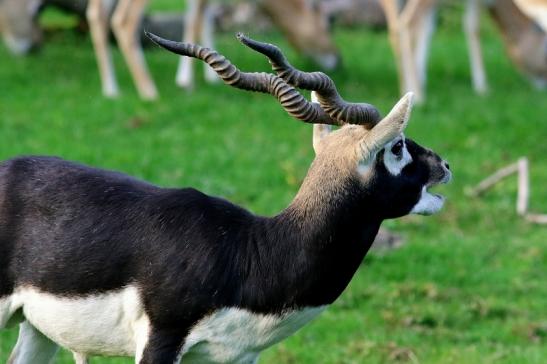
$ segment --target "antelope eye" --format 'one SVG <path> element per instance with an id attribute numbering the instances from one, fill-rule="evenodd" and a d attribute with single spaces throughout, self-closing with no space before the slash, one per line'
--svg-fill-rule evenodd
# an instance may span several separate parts
<path id="1" fill-rule="evenodd" d="M 403 142 L 404 141 L 400 140 L 392 146 L 391 151 L 394 155 L 399 156 L 401 155 L 403 147 Z"/>

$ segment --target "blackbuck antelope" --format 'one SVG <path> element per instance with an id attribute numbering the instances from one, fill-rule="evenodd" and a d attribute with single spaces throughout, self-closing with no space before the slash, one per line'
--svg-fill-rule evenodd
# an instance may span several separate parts
<path id="1" fill-rule="evenodd" d="M 89 355 L 135 356 L 139 364 L 185 363 L 256 363 L 260 352 L 297 331 L 335 301 L 349 283 L 373 241 L 382 221 L 412 213 L 431 215 L 443 207 L 443 197 L 429 192 L 429 188 L 452 179 L 448 165 L 441 157 L 402 135 L 413 107 L 411 93 L 402 98 L 383 120 L 373 105 L 348 103 L 340 97 L 332 80 L 322 72 L 306 73 L 293 68 L 277 47 L 240 36 L 242 43 L 267 56 L 277 74 L 241 72 L 218 52 L 190 44 L 171 42 L 150 34 L 154 41 L 177 54 L 198 58 L 210 65 L 225 83 L 241 89 L 269 93 L 275 97 L 290 115 L 305 122 L 342 126 L 331 134 L 323 127 L 316 127 L 313 146 L 317 154 L 294 201 L 275 217 L 257 216 L 221 198 L 209 196 L 192 188 L 174 189 L 160 188 L 122 174 L 49 157 L 19 157 L 0 164 L 0 328 L 21 321 L 19 338 L 9 363 L 47 363 L 60 345 L 74 352 L 79 363 L 84 363 Z M 295 88 L 315 91 L 318 103 L 308 102 Z"/>
<path id="2" fill-rule="evenodd" d="M 25 54 L 42 41 L 42 30 L 38 25 L 36 20 L 43 0 L 0 0 L 0 32 L 6 45 L 11 52 L 18 55 Z"/>

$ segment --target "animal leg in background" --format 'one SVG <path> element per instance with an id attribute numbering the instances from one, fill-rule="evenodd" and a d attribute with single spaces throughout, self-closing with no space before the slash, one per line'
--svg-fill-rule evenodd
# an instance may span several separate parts
<path id="1" fill-rule="evenodd" d="M 205 0 L 189 0 L 187 4 L 188 8 L 185 16 L 184 33 L 183 35 L 185 43 L 196 44 L 198 36 L 202 33 L 204 13 L 207 5 Z M 194 78 L 193 69 L 194 59 L 190 57 L 180 57 L 180 59 L 176 77 L 176 84 L 183 88 L 191 89 L 194 85 Z"/>
<path id="2" fill-rule="evenodd" d="M 425 80 L 425 75 L 420 76 L 421 72 L 425 73 L 425 53 L 428 47 L 428 34 L 419 34 L 418 31 L 424 31 L 431 32 L 431 24 L 428 24 L 428 17 L 432 17 L 435 5 L 435 0 L 410 0 L 400 9 L 397 1 L 393 0 L 381 0 L 381 4 L 384 10 L 388 24 L 389 35 L 390 41 L 396 61 L 399 74 L 400 89 L 402 94 L 412 90 L 415 93 L 416 101 L 421 102 L 424 98 L 424 85 L 419 79 Z M 416 46 L 420 48 L 417 56 Z M 419 68 L 416 61 L 421 62 Z"/>
<path id="3" fill-rule="evenodd" d="M 436 16 L 437 10 L 435 6 L 430 6 L 417 22 L 415 29 L 414 39 L 412 39 L 414 45 L 415 43 L 414 61 L 416 65 L 417 79 L 421 87 L 425 89 L 425 86 L 427 82 L 427 64 L 430 47 L 431 39 L 436 27 Z"/>
<path id="4" fill-rule="evenodd" d="M 144 99 L 152 100 L 158 98 L 158 93 L 155 85 L 150 76 L 143 53 L 140 38 L 137 33 L 142 17 L 144 9 L 149 0 L 120 0 L 112 17 L 112 28 L 118 43 L 132 76 L 140 96 Z"/>
<path id="5" fill-rule="evenodd" d="M 479 94 L 483 94 L 488 91 L 488 87 L 480 43 L 480 25 L 480 5 L 479 0 L 467 0 L 464 21 L 464 29 L 466 34 L 469 53 L 472 79 L 474 90 Z"/>
<path id="6" fill-rule="evenodd" d="M 203 22 L 201 26 L 201 38 L 203 46 L 214 50 L 214 18 L 218 8 L 215 3 L 207 6 L 203 10 Z M 210 83 L 220 82 L 220 79 L 216 73 L 212 68 L 207 65 L 204 65 L 204 76 L 206 81 Z"/>
<path id="7" fill-rule="evenodd" d="M 117 82 L 111 55 L 108 38 L 109 34 L 109 10 L 103 0 L 89 0 L 86 11 L 86 15 L 96 56 L 100 74 L 103 95 L 107 97 L 115 97 L 119 95 L 119 88 Z"/>

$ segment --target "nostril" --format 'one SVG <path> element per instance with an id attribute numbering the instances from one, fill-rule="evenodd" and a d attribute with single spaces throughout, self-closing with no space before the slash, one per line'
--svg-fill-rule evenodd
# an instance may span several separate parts
<path id="1" fill-rule="evenodd" d="M 444 161 L 444 166 L 445 166 L 447 170 L 451 170 L 450 169 L 449 163 L 445 162 Z"/>

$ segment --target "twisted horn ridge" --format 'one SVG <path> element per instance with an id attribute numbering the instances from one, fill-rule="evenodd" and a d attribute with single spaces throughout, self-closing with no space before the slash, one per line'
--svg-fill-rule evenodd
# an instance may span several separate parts
<path id="1" fill-rule="evenodd" d="M 250 73 L 242 72 L 238 69 L 228 60 L 224 56 L 213 50 L 196 45 L 171 41 L 162 38 L 148 32 L 144 32 L 153 42 L 170 51 L 180 55 L 192 57 L 202 60 L 210 66 L 226 84 L 240 89 L 272 94 L 277 98 L 282 106 L 290 115 L 299 120 L 310 123 L 341 125 L 338 121 L 332 118 L 323 110 L 319 104 L 309 102 L 293 87 L 281 78 L 273 74 L 265 73 Z"/>
<path id="2" fill-rule="evenodd" d="M 315 91 L 321 106 L 328 114 L 340 124 L 348 123 L 353 124 L 362 124 L 369 128 L 371 128 L 381 120 L 381 116 L 378 110 L 372 105 L 365 103 L 351 103 L 344 101 L 338 92 L 334 83 L 330 77 L 321 72 L 304 72 L 297 69 L 292 66 L 277 46 L 270 44 L 256 41 L 247 37 L 241 33 L 237 33 L 238 40 L 250 48 L 264 55 L 268 58 L 273 70 L 283 79 L 289 84 L 298 88 Z"/>

